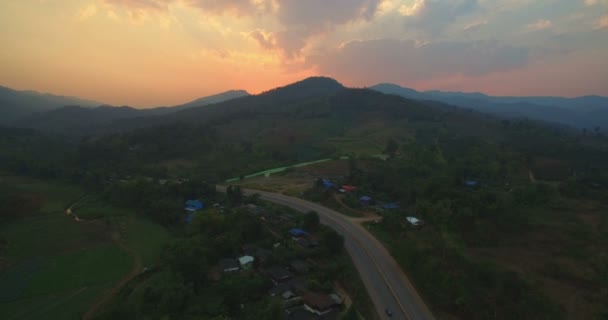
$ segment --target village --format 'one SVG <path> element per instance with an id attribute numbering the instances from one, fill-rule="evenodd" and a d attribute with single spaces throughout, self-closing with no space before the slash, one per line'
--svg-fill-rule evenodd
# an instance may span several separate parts
<path id="1" fill-rule="evenodd" d="M 242 210 L 259 220 L 274 237 L 270 246 L 254 243 L 246 243 L 241 246 L 240 254 L 221 258 L 209 274 L 209 278 L 216 281 L 236 275 L 255 274 L 269 280 L 272 284 L 266 295 L 282 302 L 286 319 L 300 320 L 327 319 L 338 319 L 340 315 L 352 302 L 346 291 L 335 278 L 320 282 L 318 275 L 325 272 L 326 257 L 333 254 L 333 250 L 328 250 L 323 234 L 329 232 L 318 224 L 318 217 L 315 212 L 306 213 L 304 219 L 298 219 L 298 215 L 287 212 L 279 214 L 272 212 L 263 205 L 249 203 L 241 206 L 236 210 Z M 211 211 L 221 214 L 226 208 L 217 202 L 211 206 L 210 210 L 206 210 L 203 202 L 199 200 L 187 200 L 185 206 L 186 214 L 183 221 L 187 224 L 194 223 L 197 215 L 212 214 Z M 298 226 L 298 221 L 311 220 L 314 222 L 304 222 L 309 228 Z M 343 240 L 338 236 L 336 242 L 341 250 Z"/>

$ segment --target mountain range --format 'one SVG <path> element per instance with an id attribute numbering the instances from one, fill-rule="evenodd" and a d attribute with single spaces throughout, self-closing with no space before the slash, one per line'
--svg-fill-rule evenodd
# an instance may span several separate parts
<path id="1" fill-rule="evenodd" d="M 369 88 L 387 94 L 395 94 L 406 98 L 418 100 L 433 100 L 460 107 L 467 108 L 508 118 L 526 118 L 570 126 L 582 129 L 593 129 L 597 127 L 604 128 L 608 127 L 608 97 L 594 96 L 585 96 L 573 98 L 553 97 L 511 97 L 491 96 L 480 93 L 446 92 L 433 90 L 420 92 L 413 89 L 401 87 L 395 84 L 383 83 Z"/>
<path id="2" fill-rule="evenodd" d="M 93 101 L 27 91 L 18 91 L 0 86 L 0 124 L 41 130 L 47 132 L 71 135 L 84 135 L 113 132 L 178 121 L 188 122 L 223 118 L 227 115 L 260 108 L 264 109 L 282 107 L 300 100 L 345 89 L 343 85 L 334 79 L 323 77 L 314 77 L 253 96 L 242 90 L 234 90 L 198 99 L 182 104 L 174 106 L 139 109 L 126 106 L 119 107 L 109 106 Z M 586 96 L 574 98 L 550 97 L 509 97 L 491 96 L 480 93 L 446 92 L 442 91 L 418 91 L 393 84 L 383 83 L 368 88 L 386 94 L 397 95 L 408 99 L 445 104 L 478 111 L 506 118 L 526 118 L 579 129 L 598 130 L 608 128 L 608 98 L 599 96 Z"/>

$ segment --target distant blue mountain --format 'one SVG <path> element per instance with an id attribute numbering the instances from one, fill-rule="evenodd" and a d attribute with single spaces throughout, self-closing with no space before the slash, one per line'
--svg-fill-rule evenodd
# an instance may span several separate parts
<path id="1" fill-rule="evenodd" d="M 65 106 L 76 105 L 83 107 L 95 107 L 103 104 L 99 102 L 72 97 L 61 96 L 31 91 L 20 91 L 0 86 L 0 124 L 7 124 L 17 119 L 30 114 L 38 112 L 42 112 L 60 108 Z"/>
<path id="2" fill-rule="evenodd" d="M 594 96 L 586 96 L 574 98 L 552 97 L 509 97 L 491 96 L 480 93 L 446 92 L 442 91 L 418 91 L 393 84 L 383 83 L 369 88 L 383 93 L 396 95 L 415 100 L 433 100 L 460 107 L 467 108 L 508 118 L 526 118 L 567 125 L 578 128 L 594 129 L 598 127 L 603 130 L 608 130 L 608 97 Z"/>

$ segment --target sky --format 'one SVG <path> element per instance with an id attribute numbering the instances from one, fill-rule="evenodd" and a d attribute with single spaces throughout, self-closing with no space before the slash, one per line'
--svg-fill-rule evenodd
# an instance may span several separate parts
<path id="1" fill-rule="evenodd" d="M 593 94 L 608 96 L 608 0 L 18 0 L 0 0 L 0 85 L 22 90 L 26 89 L 92 99 L 109 104 L 147 107 L 178 104 L 200 97 L 233 89 L 243 89 L 255 94 L 315 75 L 330 76 L 349 87 L 364 87 L 383 82 L 389 82 L 420 90 L 438 90 L 481 92 L 496 95 L 534 95 L 577 96 Z"/>

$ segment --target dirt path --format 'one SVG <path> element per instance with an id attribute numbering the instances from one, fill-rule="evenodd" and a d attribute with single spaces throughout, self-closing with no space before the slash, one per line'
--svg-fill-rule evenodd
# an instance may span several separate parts
<path id="1" fill-rule="evenodd" d="M 89 320 L 98 312 L 100 308 L 119 292 L 121 288 L 129 282 L 133 278 L 139 274 L 142 268 L 142 264 L 141 257 L 134 251 L 123 243 L 122 242 L 118 234 L 114 234 L 112 237 L 113 241 L 118 247 L 129 255 L 133 259 L 134 263 L 133 267 L 129 273 L 125 275 L 122 279 L 111 288 L 102 294 L 97 300 L 86 312 L 80 319 Z"/>
<path id="2" fill-rule="evenodd" d="M 133 261 L 133 267 L 130 272 L 121 278 L 121 280 L 97 298 L 97 299 L 84 314 L 81 319 L 87 320 L 92 318 L 98 312 L 100 308 L 119 292 L 121 288 L 133 278 L 139 274 L 142 267 L 142 262 L 139 254 L 123 243 L 119 232 L 112 233 L 112 242 L 131 257 Z M 74 220 L 78 222 L 83 220 L 78 218 L 78 216 L 74 214 L 72 208 L 85 197 L 83 196 L 69 206 L 65 211 L 66 215 L 74 217 Z"/>
<path id="3" fill-rule="evenodd" d="M 68 216 L 72 214 L 72 208 L 82 200 L 87 195 L 85 194 L 81 196 L 68 207 L 66 208 L 65 212 Z"/>

